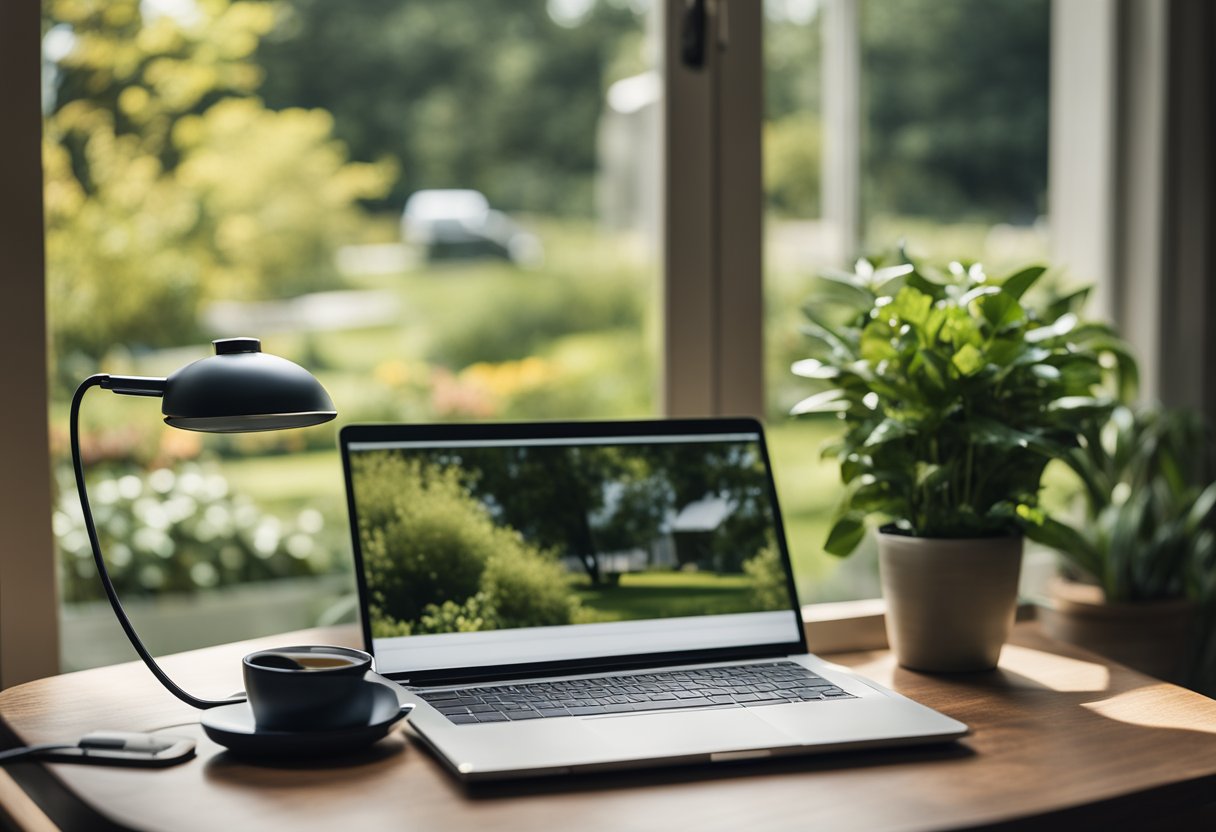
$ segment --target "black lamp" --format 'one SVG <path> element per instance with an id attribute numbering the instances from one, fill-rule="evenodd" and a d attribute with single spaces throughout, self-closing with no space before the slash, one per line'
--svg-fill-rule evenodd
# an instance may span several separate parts
<path id="1" fill-rule="evenodd" d="M 137 653 L 153 674 L 175 697 L 200 710 L 243 701 L 243 697 L 225 700 L 205 700 L 192 696 L 171 680 L 143 644 L 123 608 L 105 566 L 86 491 L 78 437 L 79 408 L 86 390 L 97 386 L 119 394 L 162 398 L 164 419 L 167 425 L 183 429 L 210 432 L 250 432 L 305 427 L 332 420 L 337 415 L 332 400 L 316 378 L 303 368 L 287 360 L 261 352 L 258 338 L 232 338 L 213 341 L 216 355 L 192 363 L 163 378 L 96 374 L 83 381 L 74 394 L 70 414 L 70 441 L 74 470 L 86 527 L 98 573 L 115 615 Z"/>

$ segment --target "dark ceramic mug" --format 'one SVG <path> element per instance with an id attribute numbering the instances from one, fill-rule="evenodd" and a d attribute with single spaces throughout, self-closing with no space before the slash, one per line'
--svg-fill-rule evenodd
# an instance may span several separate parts
<path id="1" fill-rule="evenodd" d="M 312 645 L 286 647 L 254 652 L 243 658 L 243 673 L 246 691 L 258 730 L 287 731 L 334 730 L 365 725 L 372 712 L 374 701 L 373 682 L 364 681 L 365 674 L 374 669 L 371 655 L 363 651 L 345 647 Z"/>

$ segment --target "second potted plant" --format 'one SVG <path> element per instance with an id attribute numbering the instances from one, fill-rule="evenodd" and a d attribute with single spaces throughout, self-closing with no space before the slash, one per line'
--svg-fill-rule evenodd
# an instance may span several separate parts
<path id="1" fill-rule="evenodd" d="M 1055 580 L 1038 615 L 1049 635 L 1091 649 L 1155 677 L 1204 684 L 1198 655 L 1211 637 L 1210 626 L 1194 626 L 1212 604 L 1212 564 L 1216 562 L 1216 484 L 1211 432 L 1196 412 L 1156 407 L 1135 410 L 1120 406 L 1107 421 L 1095 421 L 1082 434 L 1080 444 L 1062 458 L 1079 482 L 1080 511 L 1050 514 L 1042 510 L 1024 509 L 1027 536 L 1060 552 L 1067 566 L 1066 577 Z"/>
<path id="2" fill-rule="evenodd" d="M 928 671 L 970 671 L 994 668 L 1014 619 L 1022 546 L 1020 509 L 1036 506 L 1044 465 L 1073 445 L 1085 419 L 1110 409 L 1111 401 L 1097 394 L 1105 376 L 1101 357 L 1108 352 L 1126 365 L 1124 349 L 1106 325 L 1080 322 L 1077 315 L 1084 291 L 1032 306 L 1025 295 L 1046 271 L 1040 266 L 1024 269 L 1002 280 L 990 280 L 980 265 L 953 263 L 942 272 L 908 262 L 884 268 L 861 260 L 853 273 L 830 273 L 806 308 L 811 357 L 795 364 L 792 371 L 825 387 L 794 407 L 793 414 L 833 412 L 844 422 L 845 436 L 824 451 L 839 461 L 846 491 L 824 547 L 833 554 L 848 555 L 860 542 L 871 518 L 880 523 L 879 549 L 889 639 L 901 665 Z"/>

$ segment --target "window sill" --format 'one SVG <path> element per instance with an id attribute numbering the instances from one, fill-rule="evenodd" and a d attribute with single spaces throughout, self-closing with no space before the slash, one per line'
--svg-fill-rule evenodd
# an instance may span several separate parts
<path id="1" fill-rule="evenodd" d="M 809 651 L 818 654 L 887 649 L 889 645 L 885 628 L 885 601 L 881 598 L 811 604 L 800 608 Z M 1035 605 L 1024 600 L 1018 603 L 1017 621 L 1032 620 L 1035 616 Z"/>
<path id="2" fill-rule="evenodd" d="M 888 645 L 885 629 L 885 602 L 880 598 L 853 601 L 822 603 L 806 605 L 801 608 L 803 624 L 809 650 L 814 653 L 823 654 L 852 651 L 885 649 Z"/>

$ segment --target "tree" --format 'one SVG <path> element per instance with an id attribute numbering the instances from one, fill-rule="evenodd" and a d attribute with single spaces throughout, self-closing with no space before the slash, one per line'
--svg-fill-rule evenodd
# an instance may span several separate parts
<path id="1" fill-rule="evenodd" d="M 644 446 L 652 467 L 670 483 L 672 508 L 678 509 L 707 498 L 725 499 L 733 509 L 712 536 L 711 553 L 716 568 L 731 572 L 741 571 L 745 561 L 755 556 L 764 546 L 769 545 L 774 522 L 766 475 L 756 446 L 752 443 L 718 442 Z"/>
<path id="2" fill-rule="evenodd" d="M 347 142 L 357 160 L 396 159 L 408 176 L 393 190 L 389 204 L 398 211 L 409 191 L 426 188 L 472 187 L 483 191 L 497 208 L 589 216 L 592 210 L 597 126 L 610 83 L 646 69 L 640 14 L 625 0 L 593 1 L 581 19 L 558 22 L 549 12 L 549 0 L 362 0 L 358 3 L 298 0 L 282 23 L 260 46 L 256 60 L 268 71 L 263 91 L 272 106 L 320 107 L 335 114 L 337 135 Z"/>
<path id="3" fill-rule="evenodd" d="M 274 26 L 278 7 L 274 3 L 200 0 L 171 14 L 135 0 L 53 0 L 46 7 L 46 26 L 58 36 L 54 99 L 45 126 L 48 279 L 54 347 L 61 354 L 83 354 L 95 362 L 113 345 L 171 345 L 196 340 L 198 303 L 207 298 L 288 295 L 338 281 L 331 253 L 358 217 L 357 199 L 382 195 L 393 177 L 389 167 L 347 163 L 344 147 L 332 138 L 332 122 L 324 111 L 270 111 L 254 96 L 263 74 L 251 59 L 260 39 Z"/>
<path id="4" fill-rule="evenodd" d="M 599 555 L 647 545 L 661 534 L 669 520 L 683 507 L 712 496 L 727 499 L 734 510 L 713 535 L 713 560 L 727 571 L 737 571 L 767 543 L 772 520 L 766 482 L 755 447 L 730 443 L 685 444 L 501 447 L 460 449 L 458 459 L 446 450 L 433 459 L 459 465 L 470 493 L 485 503 L 498 521 L 511 526 L 536 545 L 579 559 L 593 584 L 603 584 L 608 577 L 602 573 Z"/>
<path id="5" fill-rule="evenodd" d="M 498 519 L 514 528 L 537 545 L 579 558 L 593 584 L 604 582 L 598 555 L 652 539 L 657 533 L 667 505 L 666 495 L 641 460 L 611 446 L 528 446 L 510 448 L 474 448 L 462 450 L 460 462 L 471 492 L 492 507 Z"/>
<path id="6" fill-rule="evenodd" d="M 862 36 L 866 133 L 863 164 L 867 211 L 927 215 L 942 219 L 1032 220 L 1043 212 L 1046 176 L 1050 4 L 1043 0 L 881 0 L 863 5 Z"/>

